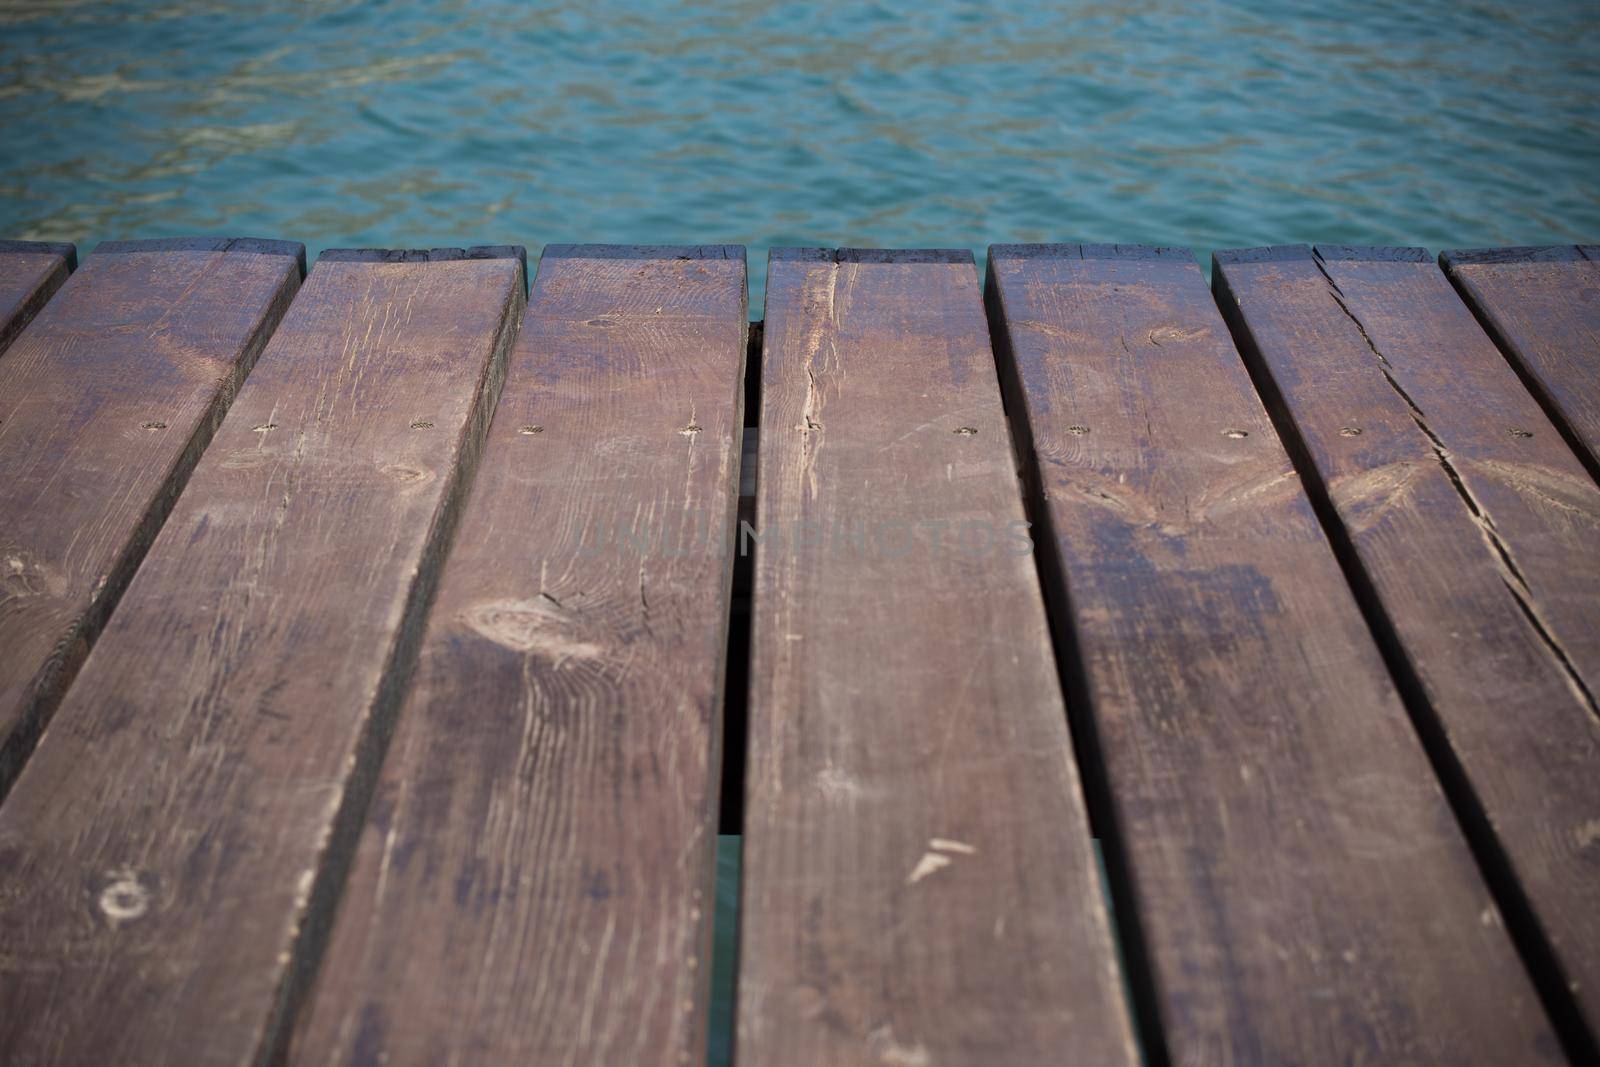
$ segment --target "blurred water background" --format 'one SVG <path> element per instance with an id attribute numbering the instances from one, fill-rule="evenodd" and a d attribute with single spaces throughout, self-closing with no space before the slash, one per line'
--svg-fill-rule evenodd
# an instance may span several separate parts
<path id="1" fill-rule="evenodd" d="M 1204 259 L 1216 248 L 1305 241 L 1463 246 L 1600 240 L 1600 9 L 1596 0 L 1134 0 L 1045 4 L 908 1 L 815 5 L 729 0 L 623 4 L 341 0 L 119 2 L 0 2 L 0 237 L 76 241 L 84 251 L 101 239 L 207 234 L 282 237 L 322 247 L 587 242 L 739 242 L 750 247 L 752 318 L 760 315 L 765 250 L 775 245 L 970 246 L 979 256 L 990 242 L 1073 240 L 1187 245 Z M 739 842 L 724 836 L 719 847 L 712 1063 L 727 1059 Z"/>
<path id="2" fill-rule="evenodd" d="M 891 0 L 852 5 L 733 0 L 656 3 L 282 0 L 110 3 L 95 0 L 0 2 L 0 236 L 78 241 L 203 233 L 283 237 L 323 246 L 573 242 L 737 242 L 751 247 L 753 316 L 758 318 L 765 249 L 778 244 L 983 247 L 998 241 L 1085 240 L 1223 247 L 1302 241 L 1460 246 L 1600 239 L 1600 4 L 1592 0 L 1133 0 L 1042 4 Z"/>

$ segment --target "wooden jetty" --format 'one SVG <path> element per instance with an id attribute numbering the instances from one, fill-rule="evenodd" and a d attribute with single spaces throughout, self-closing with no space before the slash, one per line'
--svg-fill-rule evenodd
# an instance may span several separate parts
<path id="1" fill-rule="evenodd" d="M 0 242 L 0 1056 L 5 1064 L 701 1064 L 707 1043 L 717 831 L 743 833 L 735 1053 L 740 1065 L 1590 1064 L 1600 1050 L 1600 249 L 1263 248 L 1218 252 L 1209 283 L 1188 251 L 1133 246 L 995 245 L 982 278 L 968 252 L 775 249 L 762 322 L 751 324 L 743 247 L 548 246 L 531 281 L 522 248 L 328 251 L 310 269 L 293 242 L 209 238 L 104 243 L 78 265 L 72 246 Z"/>

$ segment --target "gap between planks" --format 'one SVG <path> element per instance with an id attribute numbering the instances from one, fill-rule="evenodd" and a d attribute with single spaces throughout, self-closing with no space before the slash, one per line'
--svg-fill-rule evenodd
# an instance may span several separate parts
<path id="1" fill-rule="evenodd" d="M 1212 273 L 1214 295 L 1259 393 L 1305 485 L 1321 524 L 1365 617 L 1407 711 L 1556 1033 L 1572 1062 L 1593 1062 L 1600 1057 L 1577 999 L 1579 985 L 1563 966 L 1545 922 L 1512 862 L 1511 846 L 1528 846 L 1529 840 L 1505 841 L 1495 827 L 1514 821 L 1519 826 L 1527 819 L 1511 819 L 1503 790 L 1499 798 L 1499 819 L 1493 818 L 1451 736 L 1475 735 L 1469 713 L 1474 709 L 1457 697 L 1445 713 L 1437 706 L 1391 613 L 1406 606 L 1396 602 L 1396 575 L 1391 564 L 1379 577 L 1391 585 L 1387 604 L 1369 567 L 1385 568 L 1384 547 L 1392 541 L 1368 542 L 1373 559 L 1366 561 L 1329 487 L 1340 467 L 1326 473 L 1314 457 L 1310 434 L 1317 429 L 1318 410 L 1326 392 L 1336 387 L 1327 381 L 1318 381 L 1316 392 L 1304 392 L 1297 402 L 1302 406 L 1298 419 L 1277 379 L 1255 331 L 1265 331 L 1268 342 L 1282 349 L 1287 342 L 1269 317 L 1272 286 L 1286 284 L 1282 276 L 1271 275 L 1271 283 L 1256 280 L 1251 272 L 1270 262 L 1276 272 L 1312 265 L 1339 312 L 1358 335 L 1391 395 L 1398 398 L 1402 424 L 1409 418 L 1465 511 L 1459 519 L 1466 529 L 1475 529 L 1489 550 L 1488 556 L 1502 572 L 1501 583 L 1571 689 L 1575 704 L 1567 709 L 1583 719 L 1593 719 L 1593 696 L 1564 650 L 1542 619 L 1513 555 L 1513 548 L 1456 464 L 1484 458 L 1476 447 L 1465 460 L 1454 456 L 1399 377 L 1400 373 L 1368 330 L 1333 275 L 1340 267 L 1360 266 L 1363 259 L 1374 263 L 1429 263 L 1422 273 L 1432 277 L 1432 265 L 1421 249 L 1311 249 L 1303 245 L 1219 252 Z M 1339 436 L 1352 441 L 1385 434 L 1384 418 L 1368 410 L 1362 426 L 1344 427 Z M 1460 360 L 1476 359 L 1480 374 L 1500 367 L 1500 359 L 1516 365 L 1502 348 L 1497 359 L 1485 361 L 1484 345 L 1458 347 Z M 1562 902 L 1549 896 L 1560 884 L 1582 884 L 1582 872 L 1543 885 L 1546 914 L 1570 922 L 1576 915 L 1551 914 Z M 1568 737 L 1574 729 L 1583 734 L 1584 721 L 1550 723 L 1576 752 L 1586 747 L 1583 741 Z M 1575 950 L 1581 957 L 1583 934 L 1565 926 L 1569 954 Z M 1461 307 L 1454 300 L 1443 301 L 1431 314 L 1448 315 Z M 1454 521 L 1450 514 L 1431 514 L 1436 526 Z M 1438 657 L 1439 647 L 1420 647 L 1418 655 Z M 1417 306 L 1415 321 L 1427 321 L 1427 307 Z M 1263 316 L 1253 332 L 1245 305 L 1250 313 Z M 1527 522 L 1515 523 L 1517 535 L 1531 533 Z M 1544 675 L 1529 676 L 1530 683 L 1549 685 Z M 1449 432 L 1460 435 L 1466 431 L 1458 420 Z M 1436 625 L 1450 627 L 1452 621 L 1440 614 Z M 1557 447 L 1553 461 L 1566 458 L 1562 446 Z M 1531 438 L 1524 430 L 1510 433 L 1511 438 Z M 1230 286 L 1230 276 L 1239 272 L 1238 288 Z M 1326 441 L 1319 446 L 1332 465 Z M 1470 596 L 1470 578 L 1460 596 Z M 1452 346 L 1442 342 L 1435 347 L 1440 352 Z M 1551 789 L 1559 786 L 1559 777 L 1550 780 Z M 1583 906 L 1575 901 L 1565 903 L 1575 909 Z M 1514 378 L 1511 388 L 1523 392 Z M 1342 475 L 1347 482 L 1353 476 L 1346 470 Z M 1530 786 L 1530 798 L 1540 787 Z"/>

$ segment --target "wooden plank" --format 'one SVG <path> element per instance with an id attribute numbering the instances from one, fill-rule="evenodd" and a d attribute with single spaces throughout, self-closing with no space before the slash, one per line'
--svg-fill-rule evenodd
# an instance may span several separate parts
<path id="1" fill-rule="evenodd" d="M 76 265 L 76 249 L 72 244 L 8 241 L 0 241 L 0 355 L 4 352 L 67 278 Z"/>
<path id="2" fill-rule="evenodd" d="M 1368 332 L 1398 393 L 1404 393 L 1422 414 L 1413 424 L 1427 432 L 1462 481 L 1464 492 L 1486 517 L 1485 534 L 1500 533 L 1496 554 L 1506 556 L 1507 574 L 1527 595 L 1527 606 L 1571 662 L 1573 683 L 1593 696 L 1600 673 L 1600 556 L 1595 551 L 1596 491 L 1568 449 L 1563 448 L 1537 403 L 1514 385 L 1493 345 L 1454 298 L 1440 273 L 1421 250 L 1318 247 L 1317 257 L 1363 327 L 1376 327 L 1383 337 Z M 1392 353 L 1405 358 L 1402 373 Z"/>
<path id="3" fill-rule="evenodd" d="M 1600 1032 L 1600 713 L 1594 698 L 1600 652 L 1600 491 L 1423 250 L 1319 249 L 1300 247 L 1217 255 L 1218 300 L 1233 319 L 1253 369 L 1292 426 L 1318 493 L 1329 502 L 1421 689 L 1440 743 L 1466 775 L 1458 790 L 1473 814 L 1469 821 L 1532 905 L 1540 936 L 1563 977 L 1554 985 L 1581 1004 L 1589 1033 Z"/>
<path id="4" fill-rule="evenodd" d="M 727 556 L 738 500 L 746 320 L 744 249 L 738 247 L 547 247 L 476 483 L 439 594 L 314 996 L 304 1014 L 293 1058 L 299 1063 L 700 1063 L 704 1062 L 722 693 L 731 572 Z"/>
<path id="5" fill-rule="evenodd" d="M 1561 247 L 1464 250 L 1443 252 L 1439 260 L 1460 292 L 1577 451 L 1594 479 L 1600 480 L 1600 247 L 1565 246 Z"/>
<path id="6" fill-rule="evenodd" d="M 767 291 L 757 512 L 762 534 L 755 565 L 737 1047 L 739 1061 L 766 1064 L 1131 1063 L 1137 1060 L 1102 898 L 973 266 L 969 252 L 773 251 Z"/>
<path id="7" fill-rule="evenodd" d="M 324 253 L 258 362 L 0 814 L 0 868 L 8 873 L 0 904 L 0 1059 L 13 1063 L 237 1064 L 276 1056 L 342 880 L 454 517 L 487 423 L 523 300 L 520 248 L 424 255 Z"/>
<path id="8" fill-rule="evenodd" d="M 244 378 L 299 285 L 303 248 L 298 244 L 247 239 L 103 243 L 0 359 L 0 649 L 0 797 L 8 789 L 145 552 Z M 60 254 L 17 256 L 66 268 Z"/>
<path id="9" fill-rule="evenodd" d="M 1104 246 L 1002 246 L 991 249 L 991 297 L 1016 421 L 1023 425 L 1049 525 L 1049 594 L 1074 647 L 1069 668 L 1092 705 L 1082 746 L 1103 760 L 1108 860 L 1128 899 L 1119 899 L 1152 1013 L 1159 1017 L 1172 1063 L 1559 1063 L 1558 1047 L 1323 532 L 1188 251 Z"/>

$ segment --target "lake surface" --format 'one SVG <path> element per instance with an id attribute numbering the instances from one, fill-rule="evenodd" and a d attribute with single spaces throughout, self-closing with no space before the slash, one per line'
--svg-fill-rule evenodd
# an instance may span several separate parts
<path id="1" fill-rule="evenodd" d="M 1083 240 L 1187 245 L 1197 250 L 1298 241 L 1459 246 L 1600 239 L 1600 3 L 1581 2 L 1265 0 L 980 4 L 893 0 L 844 7 L 730 0 L 646 4 L 578 3 L 174 2 L 23 1 L 0 8 L 0 236 L 78 241 L 204 233 L 295 238 L 310 247 L 563 242 L 737 242 L 751 247 L 753 316 L 757 316 L 766 248 L 786 244 L 983 247 L 1002 241 Z"/>

